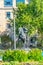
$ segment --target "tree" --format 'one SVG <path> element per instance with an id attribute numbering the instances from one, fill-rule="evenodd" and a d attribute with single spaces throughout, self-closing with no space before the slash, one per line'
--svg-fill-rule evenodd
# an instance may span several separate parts
<path id="1" fill-rule="evenodd" d="M 38 30 L 43 32 L 42 27 L 43 29 L 43 24 L 42 26 L 43 20 L 43 0 L 31 0 L 29 6 L 28 5 L 29 9 L 29 12 L 34 22 L 34 26 L 36 22 L 36 27 L 38 25 L 37 29 L 38 28 L 40 28 L 40 30 Z"/>
<path id="2" fill-rule="evenodd" d="M 29 4 L 27 5 L 23 3 L 19 3 L 17 4 L 18 8 L 17 14 L 16 23 L 17 28 L 21 25 L 23 25 L 27 27 L 29 32 L 30 33 L 31 33 L 37 29 L 38 29 L 40 33 L 41 30 L 43 33 L 42 29 L 43 27 L 42 22 L 43 24 L 43 15 L 42 17 L 43 11 L 43 5 L 41 0 L 31 0 Z M 40 27 L 40 30 L 39 29 Z"/>
<path id="3" fill-rule="evenodd" d="M 43 37 L 43 0 L 30 0 L 29 4 L 19 3 L 17 5 L 18 9 L 16 13 L 17 14 L 16 19 L 16 30 L 18 30 L 18 27 L 21 25 L 23 25 L 28 28 L 28 34 L 31 34 L 35 33 L 36 28 L 37 29 L 40 37 L 40 33 L 42 38 L 43 38 L 42 35 Z M 15 12 L 15 11 L 14 10 L 14 12 Z"/>
<path id="4" fill-rule="evenodd" d="M 29 12 L 30 16 L 31 16 L 32 22 L 35 28 L 36 27 L 38 29 L 39 35 L 39 44 L 40 42 L 42 46 L 43 40 L 43 0 L 31 0 L 29 4 L 28 3 L 29 7 L 28 5 L 29 10 L 28 8 Z M 31 25 L 32 25 L 32 24 L 31 23 Z"/>

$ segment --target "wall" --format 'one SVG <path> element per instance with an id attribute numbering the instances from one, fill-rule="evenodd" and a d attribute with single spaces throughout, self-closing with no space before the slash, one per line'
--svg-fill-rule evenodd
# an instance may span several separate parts
<path id="1" fill-rule="evenodd" d="M 6 17 L 6 12 L 10 11 L 11 13 L 11 18 L 13 18 L 13 14 L 12 11 L 13 13 L 13 8 L 16 8 L 16 0 L 13 0 L 13 6 L 9 7 L 5 7 L 4 4 L 4 0 L 0 0 L 0 32 L 2 32 L 6 30 L 6 24 L 8 21 L 8 19 Z"/>

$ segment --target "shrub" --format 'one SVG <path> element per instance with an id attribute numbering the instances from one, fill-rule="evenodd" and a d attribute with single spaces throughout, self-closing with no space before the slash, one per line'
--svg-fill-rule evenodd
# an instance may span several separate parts
<path id="1" fill-rule="evenodd" d="M 3 58 L 1 58 L 5 61 L 12 61 L 13 59 L 12 52 L 14 51 L 8 50 L 7 49 L 3 55 Z"/>
<path id="2" fill-rule="evenodd" d="M 31 49 L 30 52 L 29 50 L 27 54 L 26 51 L 22 50 L 6 50 L 4 54 L 3 55 L 3 61 L 15 61 L 24 62 L 30 60 L 28 59 L 32 60 L 32 59 L 36 61 L 38 61 L 43 60 L 43 57 L 41 53 L 42 53 L 42 50 L 35 48 L 37 49 Z"/>
<path id="3" fill-rule="evenodd" d="M 14 57 L 14 61 L 16 59 L 18 61 L 26 61 L 27 59 L 27 55 L 25 51 L 23 50 L 15 50 L 13 54 L 15 55 L 13 55 Z"/>
<path id="4" fill-rule="evenodd" d="M 41 54 L 42 51 L 41 50 L 36 48 L 37 49 L 33 49 L 29 51 L 27 55 L 28 57 L 28 59 L 33 59 L 37 61 L 43 60 L 43 56 Z"/>
<path id="5" fill-rule="evenodd" d="M 16 50 L 10 51 L 12 50 L 8 50 L 4 52 L 6 53 L 3 54 L 3 60 L 6 61 L 26 61 L 27 59 L 27 55 L 25 51 L 23 50 Z"/>

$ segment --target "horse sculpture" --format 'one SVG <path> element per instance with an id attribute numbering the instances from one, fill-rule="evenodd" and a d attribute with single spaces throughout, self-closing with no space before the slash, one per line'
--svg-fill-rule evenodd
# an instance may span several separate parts
<path id="1" fill-rule="evenodd" d="M 32 45 L 37 45 L 37 34 L 36 33 L 31 36 L 29 36 L 27 35 L 27 31 L 24 27 L 23 29 L 22 27 L 21 32 L 18 36 L 18 37 L 17 41 L 19 45 L 19 42 L 24 45 L 20 45 L 23 47 L 26 48 L 32 46 L 30 45 L 34 46 Z M 23 30 L 23 34 L 22 32 Z"/>
<path id="2" fill-rule="evenodd" d="M 22 27 L 19 28 L 19 33 L 17 41 L 18 41 L 18 45 L 19 43 L 24 44 L 21 46 L 25 47 L 27 37 L 26 39 L 27 35 L 26 34 L 26 29 Z"/>

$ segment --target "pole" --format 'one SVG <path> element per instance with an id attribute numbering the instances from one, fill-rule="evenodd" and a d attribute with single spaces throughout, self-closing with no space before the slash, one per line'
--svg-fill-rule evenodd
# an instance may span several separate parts
<path id="1" fill-rule="evenodd" d="M 16 36 L 15 25 L 15 15 L 14 17 L 14 49 L 16 49 Z"/>
<path id="2" fill-rule="evenodd" d="M 15 11 L 13 16 L 14 18 L 14 49 L 16 49 L 16 30 L 15 21 L 16 13 L 15 13 L 17 9 L 17 8 L 16 6 Z"/>

